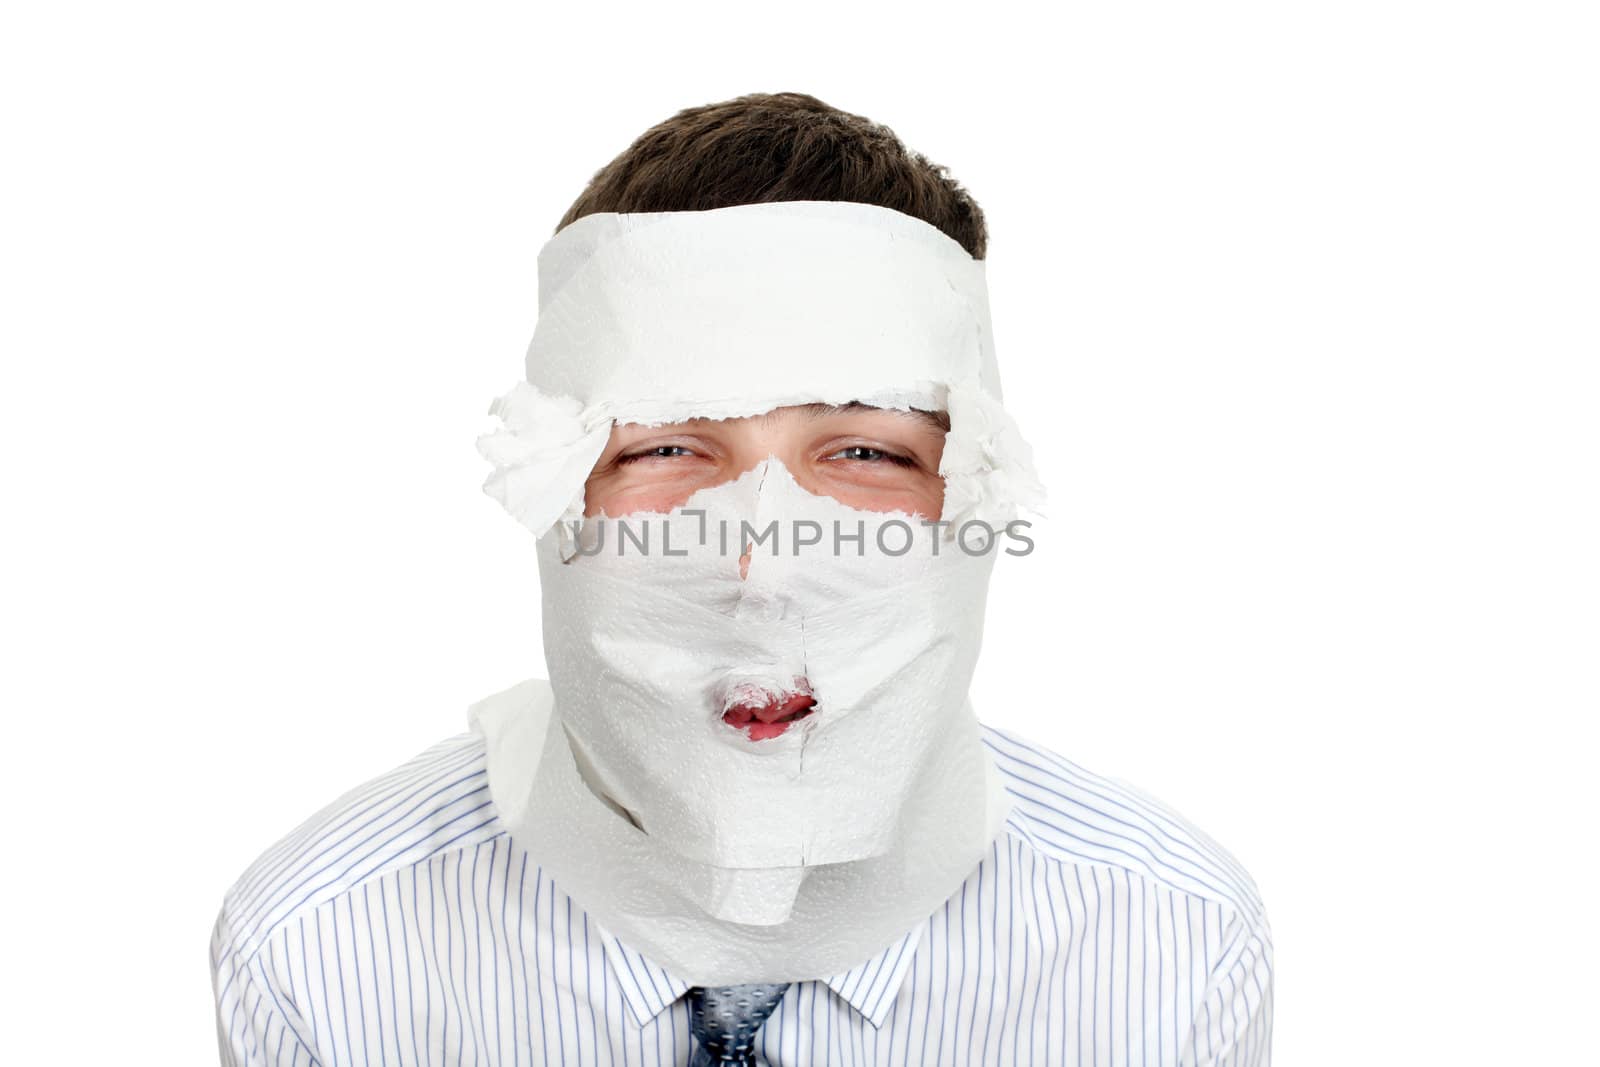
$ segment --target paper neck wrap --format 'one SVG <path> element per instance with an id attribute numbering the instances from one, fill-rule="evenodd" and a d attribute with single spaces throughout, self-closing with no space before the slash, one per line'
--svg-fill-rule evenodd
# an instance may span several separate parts
<path id="1" fill-rule="evenodd" d="M 951 422 L 939 472 L 947 481 L 942 518 L 956 526 L 973 519 L 998 527 L 1043 500 L 1029 448 L 1004 408 L 994 349 L 983 263 L 933 225 L 895 210 L 852 202 L 792 201 L 698 211 L 594 214 L 576 220 L 551 239 L 539 254 L 539 317 L 526 359 L 526 377 L 490 406 L 502 426 L 478 439 L 479 450 L 495 467 L 483 487 L 537 536 L 556 523 L 582 519 L 585 481 L 607 442 L 613 421 L 649 424 L 752 415 L 790 404 L 862 402 L 879 406 L 947 411 Z"/>

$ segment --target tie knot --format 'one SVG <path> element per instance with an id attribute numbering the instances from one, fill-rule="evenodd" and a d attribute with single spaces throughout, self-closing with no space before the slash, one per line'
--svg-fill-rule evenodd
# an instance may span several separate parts
<path id="1" fill-rule="evenodd" d="M 701 1048 L 694 1065 L 732 1064 L 754 1067 L 755 1035 L 779 1003 L 790 983 L 757 983 L 714 987 L 692 986 L 687 992 L 691 1015 L 691 1029 Z"/>

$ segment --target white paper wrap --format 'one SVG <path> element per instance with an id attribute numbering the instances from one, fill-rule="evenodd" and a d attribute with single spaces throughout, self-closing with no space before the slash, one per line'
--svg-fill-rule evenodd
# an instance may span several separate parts
<path id="1" fill-rule="evenodd" d="M 998 528 L 1043 500 L 1028 447 L 1002 403 L 982 263 L 929 223 L 871 204 L 801 201 L 688 212 L 588 215 L 560 231 L 539 253 L 539 320 L 527 354 L 526 377 L 493 403 L 501 424 L 477 443 L 494 468 L 484 487 L 537 536 L 550 697 L 494 700 L 473 710 L 489 744 L 491 789 L 514 834 L 568 891 L 613 931 L 688 981 L 704 985 L 826 977 L 848 969 L 922 921 L 967 877 L 1000 831 L 1008 805 L 966 694 L 979 649 L 991 554 L 971 556 L 956 533 L 969 520 Z M 702 489 L 671 516 L 621 518 L 677 549 L 617 555 L 615 542 L 588 555 L 584 485 L 616 422 L 662 423 L 753 415 L 784 405 L 852 402 L 949 412 L 941 536 L 908 515 L 861 511 L 804 491 L 775 458 L 723 485 Z M 736 684 L 774 691 L 803 676 L 818 700 L 814 714 L 757 743 L 721 719 L 722 697 Z M 717 536 L 718 523 L 778 523 L 778 554 L 758 545 L 745 579 Z M 798 521 L 861 533 L 865 550 L 794 552 Z M 912 532 L 910 551 L 886 554 L 877 535 L 896 523 Z"/>
<path id="2" fill-rule="evenodd" d="M 540 311 L 526 360 L 526 377 L 492 405 L 502 425 L 479 439 L 479 449 L 495 466 L 484 487 L 537 536 L 557 520 L 583 516 L 583 484 L 612 422 L 659 423 L 750 415 L 791 404 L 864 402 L 888 407 L 948 410 L 952 421 L 940 470 L 949 484 L 943 518 L 956 524 L 976 518 L 997 527 L 1044 501 L 1029 447 L 1003 407 L 983 267 L 959 243 L 920 219 L 870 204 L 797 200 L 693 212 L 601 213 L 580 218 L 550 240 L 539 255 Z"/>
<path id="3" fill-rule="evenodd" d="M 538 737 L 537 773 L 524 791 L 500 781 L 502 814 L 554 879 L 613 931 L 682 977 L 703 984 L 824 977 L 843 971 L 898 937 L 955 891 L 987 851 L 1010 808 L 966 695 L 979 647 L 992 552 L 972 556 L 906 513 L 865 512 L 804 490 L 775 458 L 730 483 L 698 492 L 670 515 L 626 517 L 634 536 L 618 542 L 613 518 L 591 518 L 579 539 L 586 552 L 562 562 L 553 530 L 539 541 L 546 651 L 556 716 Z M 720 694 L 730 678 L 780 686 L 798 675 L 807 678 L 819 704 L 778 738 L 756 741 L 721 720 Z M 742 530 L 767 531 L 776 535 L 753 548 L 746 578 L 738 576 Z M 844 553 L 834 553 L 834 530 L 846 534 Z"/>

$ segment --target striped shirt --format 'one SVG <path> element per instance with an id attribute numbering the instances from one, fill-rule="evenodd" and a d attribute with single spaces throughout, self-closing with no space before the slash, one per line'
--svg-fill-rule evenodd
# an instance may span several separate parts
<path id="1" fill-rule="evenodd" d="M 686 983 L 620 941 L 563 891 L 507 832 L 489 796 L 484 736 L 472 730 L 446 739 L 322 808 L 255 860 L 227 891 L 211 936 L 210 957 L 221 1060 L 226 1065 L 684 1065 L 692 1055 Z M 793 983 L 758 1035 L 760 1062 L 772 1065 L 1077 1065 L 1081 1067 L 1269 1067 L 1272 1018 L 1272 944 L 1265 908 L 1249 875 L 1227 851 L 1171 809 L 1124 782 L 1101 776 L 1006 731 L 984 725 L 983 738 L 1012 795 L 1014 810 L 987 855 L 945 904 L 880 953 L 831 978 Z"/>

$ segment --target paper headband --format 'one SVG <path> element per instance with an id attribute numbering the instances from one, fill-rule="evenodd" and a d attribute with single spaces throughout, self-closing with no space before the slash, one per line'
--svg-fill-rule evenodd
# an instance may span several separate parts
<path id="1" fill-rule="evenodd" d="M 478 438 L 478 451 L 495 465 L 483 488 L 538 536 L 556 522 L 582 519 L 584 483 L 605 446 L 613 421 L 654 424 L 751 415 L 789 404 L 860 402 L 948 411 L 951 423 L 939 472 L 947 479 L 943 518 L 957 524 L 975 518 L 998 526 L 1043 500 L 1028 448 L 1003 406 L 993 346 L 984 269 L 957 241 L 920 219 L 877 205 L 831 201 L 787 201 L 696 211 L 589 214 L 550 238 L 539 254 L 539 317 L 526 359 L 526 378 L 492 404 L 502 428 Z"/>

